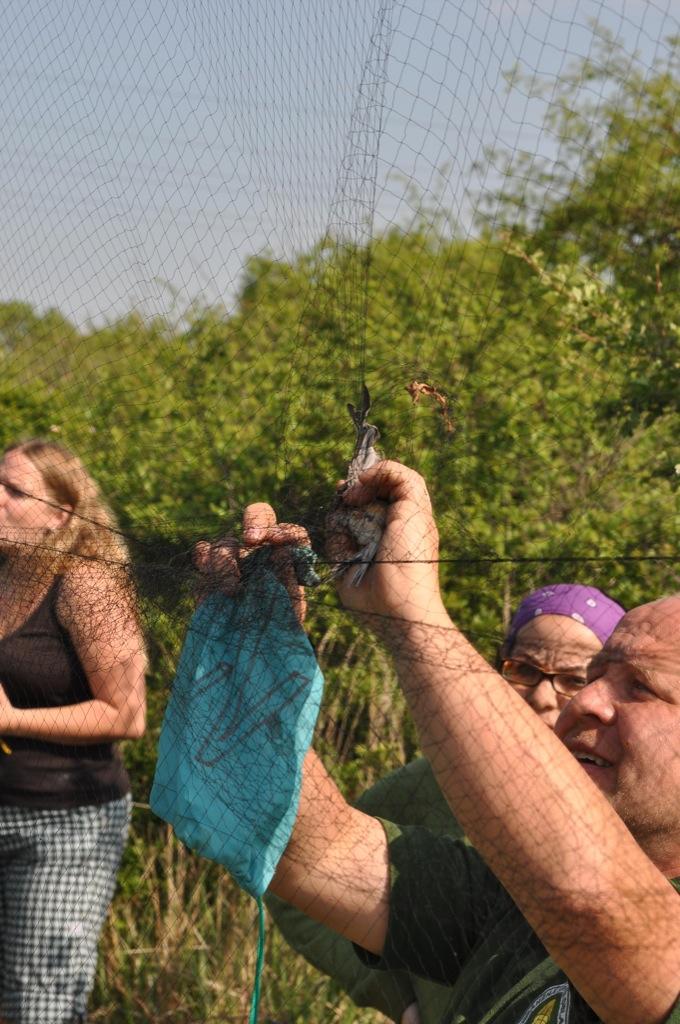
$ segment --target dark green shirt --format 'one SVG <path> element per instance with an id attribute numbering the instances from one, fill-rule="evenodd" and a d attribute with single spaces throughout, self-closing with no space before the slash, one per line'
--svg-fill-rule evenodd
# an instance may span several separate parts
<path id="1" fill-rule="evenodd" d="M 448 986 L 449 1003 L 441 1024 L 599 1024 L 599 1019 L 579 996 L 506 892 L 471 845 L 421 829 L 404 828 L 385 822 L 390 852 L 391 877 L 390 918 L 385 948 L 380 959 L 357 949 L 362 961 L 379 969 L 411 971 Z M 664 1024 L 680 1024 L 680 1005 L 676 1005 Z"/>
<path id="2" fill-rule="evenodd" d="M 405 971 L 374 971 L 361 964 L 355 954 L 351 943 L 307 917 L 299 911 L 273 896 L 266 896 L 267 906 L 282 933 L 291 946 L 317 968 L 334 979 L 350 996 L 357 1006 L 374 1007 L 398 1022 L 406 1007 L 417 1000 L 422 1024 L 439 1024 L 450 999 L 450 991 L 442 985 L 411 975 Z M 383 778 L 357 800 L 357 806 L 365 812 L 406 825 L 425 826 L 435 833 L 462 836 L 462 831 L 454 818 L 436 782 L 428 762 L 423 757 Z"/>

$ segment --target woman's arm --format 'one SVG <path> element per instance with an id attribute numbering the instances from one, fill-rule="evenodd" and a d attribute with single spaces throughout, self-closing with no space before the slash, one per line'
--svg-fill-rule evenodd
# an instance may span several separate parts
<path id="1" fill-rule="evenodd" d="M 65 744 L 86 744 L 141 737 L 145 729 L 146 707 L 144 677 L 147 663 L 143 638 L 135 612 L 133 597 L 120 573 L 95 563 L 80 563 L 64 577 L 57 604 L 58 618 L 70 636 L 89 683 L 93 699 L 64 707 L 14 708 L 0 685 L 0 734 L 6 737 L 13 735 Z"/>

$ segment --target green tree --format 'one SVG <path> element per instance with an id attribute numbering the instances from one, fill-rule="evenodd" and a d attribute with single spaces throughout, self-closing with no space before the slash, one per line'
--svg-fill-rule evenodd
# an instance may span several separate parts
<path id="1" fill-rule="evenodd" d="M 613 284 L 630 314 L 624 330 L 609 337 L 607 357 L 625 363 L 628 381 L 616 407 L 608 396 L 603 396 L 604 415 L 618 414 L 630 430 L 640 421 L 678 410 L 680 375 L 679 343 L 680 305 L 680 133 L 677 122 L 680 105 L 680 63 L 677 39 L 667 40 L 667 57 L 646 70 L 601 30 L 601 44 L 593 57 L 576 63 L 558 82 L 545 86 L 517 71 L 510 78 L 511 86 L 549 100 L 544 128 L 546 137 L 555 139 L 558 149 L 557 158 L 540 161 L 530 155 L 505 159 L 505 187 L 492 199 L 493 223 L 503 220 L 510 232 L 544 254 L 548 266 L 585 266 L 600 280 Z"/>

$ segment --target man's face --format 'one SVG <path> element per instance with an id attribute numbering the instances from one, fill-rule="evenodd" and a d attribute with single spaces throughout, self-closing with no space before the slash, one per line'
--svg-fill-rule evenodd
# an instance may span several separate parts
<path id="1" fill-rule="evenodd" d="M 574 697 L 560 715 L 554 731 L 581 762 L 586 771 L 639 840 L 675 835 L 680 841 L 680 597 L 672 597 L 640 607 L 627 614 L 601 652 L 593 658 L 588 670 L 588 685 Z"/>

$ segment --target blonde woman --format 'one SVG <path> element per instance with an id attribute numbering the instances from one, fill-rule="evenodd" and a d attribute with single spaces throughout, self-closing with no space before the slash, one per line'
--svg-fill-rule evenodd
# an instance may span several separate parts
<path id="1" fill-rule="evenodd" d="M 130 786 L 115 741 L 141 737 L 145 726 L 145 653 L 128 572 L 128 553 L 94 481 L 78 458 L 60 444 L 36 439 L 9 447 L 0 460 L 0 650 L 0 1023 L 10 1024 L 68 1024 L 84 1021 L 95 968 L 98 937 L 111 899 L 130 817 Z"/>

